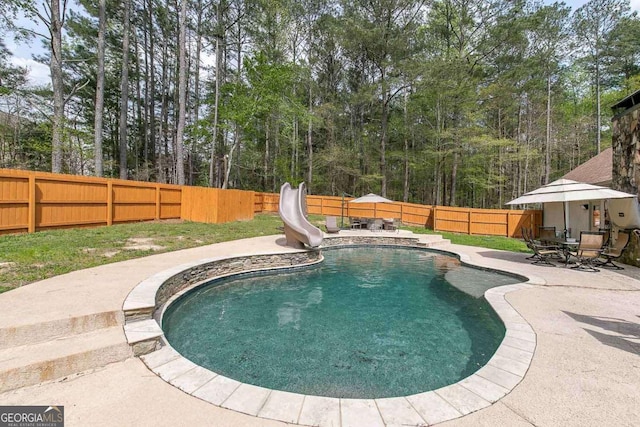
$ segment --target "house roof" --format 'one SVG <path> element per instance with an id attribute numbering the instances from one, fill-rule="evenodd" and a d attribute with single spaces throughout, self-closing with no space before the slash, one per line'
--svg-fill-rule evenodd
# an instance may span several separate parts
<path id="1" fill-rule="evenodd" d="M 613 157 L 613 152 L 611 147 L 603 151 L 599 154 L 578 166 L 568 173 L 563 176 L 563 178 L 590 184 L 607 186 L 611 184 L 612 179 Z"/>
<path id="2" fill-rule="evenodd" d="M 618 115 L 622 113 L 628 109 L 633 107 L 636 105 L 640 104 L 640 90 L 639 90 L 621 100 L 615 104 L 611 107 L 614 112 L 614 114 Z"/>

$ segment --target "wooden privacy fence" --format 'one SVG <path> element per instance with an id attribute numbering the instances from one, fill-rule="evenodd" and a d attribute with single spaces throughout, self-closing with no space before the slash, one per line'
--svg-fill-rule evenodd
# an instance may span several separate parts
<path id="1" fill-rule="evenodd" d="M 347 203 L 352 198 L 308 195 L 307 200 L 308 213 L 322 215 L 367 218 L 392 218 L 400 220 L 403 224 L 426 227 L 434 230 L 469 234 L 506 236 L 511 237 L 522 237 L 521 232 L 522 227 L 530 228 L 537 232 L 538 226 L 542 225 L 542 210 L 514 210 L 484 209 L 432 206 L 400 202 L 386 203 Z M 256 212 L 278 212 L 279 195 L 270 193 L 256 193 L 254 206 Z"/>
<path id="2" fill-rule="evenodd" d="M 116 223 L 162 219 L 180 218 L 181 210 L 181 187 L 174 185 L 56 174 L 40 172 L 0 169 L 0 233 L 15 232 L 32 232 L 44 229 L 87 226 L 110 225 Z"/>
<path id="3" fill-rule="evenodd" d="M 182 189 L 182 211 L 181 218 L 187 220 L 208 223 L 221 223 L 239 220 L 250 220 L 254 218 L 254 191 L 228 190 L 211 188 L 184 186 Z"/>
<path id="4" fill-rule="evenodd" d="M 278 211 L 279 195 L 270 193 L 256 193 L 252 191 L 228 190 L 101 178 L 4 169 L 0 169 L 0 233 L 31 232 L 55 228 L 108 225 L 117 223 L 166 219 L 182 219 L 200 222 L 215 223 L 253 219 L 254 213 Z M 537 231 L 542 222 L 542 212 L 538 210 L 496 210 L 430 206 L 400 202 L 359 204 L 349 203 L 349 198 L 310 195 L 306 197 L 309 214 L 367 218 L 395 218 L 408 225 L 423 226 L 434 230 L 473 234 L 521 237 L 521 227 L 525 226 Z"/>

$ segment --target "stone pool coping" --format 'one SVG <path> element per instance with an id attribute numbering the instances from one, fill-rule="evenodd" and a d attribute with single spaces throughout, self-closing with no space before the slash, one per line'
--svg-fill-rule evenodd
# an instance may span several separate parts
<path id="1" fill-rule="evenodd" d="M 529 368 L 536 346 L 536 335 L 530 325 L 504 298 L 507 293 L 546 283 L 541 278 L 530 276 L 527 282 L 488 289 L 485 293 L 485 297 L 504 323 L 506 330 L 505 337 L 489 362 L 473 374 L 458 382 L 439 389 L 402 397 L 375 399 L 343 399 L 305 395 L 269 389 L 232 380 L 195 364 L 182 356 L 169 345 L 157 320 L 131 315 L 125 325 L 125 333 L 129 342 L 139 354 L 149 353 L 140 357 L 150 370 L 169 383 L 187 393 L 218 406 L 258 417 L 292 423 L 315 425 L 343 425 L 432 424 L 458 418 L 489 406 L 508 394 L 520 383 Z M 240 255 L 232 257 L 221 257 L 189 263 L 163 271 L 142 282 L 130 292 L 123 306 L 124 312 L 139 314 L 140 309 L 155 311 L 167 302 L 211 279 L 238 274 L 238 271 L 193 281 L 189 285 L 181 287 L 173 297 L 157 299 L 158 291 L 172 278 L 190 276 L 190 272 L 204 264 L 211 265 L 228 260 L 238 261 L 247 257 Z M 461 252 L 430 250 L 455 255 L 465 264 L 485 269 L 486 267 L 472 262 L 469 256 Z M 390 236 L 389 243 L 402 246 L 412 246 Z M 314 251 L 301 251 L 282 255 L 308 254 Z M 303 265 L 309 265 L 322 260 L 315 259 Z M 273 268 L 292 268 L 291 264 Z M 357 244 L 357 239 L 352 239 L 351 244 Z M 266 270 L 262 268 L 242 271 Z"/>

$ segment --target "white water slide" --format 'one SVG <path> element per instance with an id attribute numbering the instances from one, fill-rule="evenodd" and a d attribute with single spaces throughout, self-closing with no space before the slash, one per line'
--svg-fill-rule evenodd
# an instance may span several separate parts
<path id="1" fill-rule="evenodd" d="M 312 247 L 317 247 L 322 243 L 324 235 L 322 231 L 310 223 L 306 217 L 306 192 L 304 183 L 301 183 L 297 189 L 292 188 L 288 182 L 281 186 L 279 205 L 279 214 L 284 223 L 284 228 L 287 244 L 286 245 L 301 248 L 305 245 Z"/>

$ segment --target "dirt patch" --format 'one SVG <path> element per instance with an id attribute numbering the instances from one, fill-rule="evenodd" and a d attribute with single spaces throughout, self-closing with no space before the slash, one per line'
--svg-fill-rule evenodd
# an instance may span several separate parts
<path id="1" fill-rule="evenodd" d="M 103 253 L 102 256 L 107 258 L 111 258 L 118 254 L 121 251 L 117 251 L 117 250 L 115 251 L 108 251 Z"/>
<path id="2" fill-rule="evenodd" d="M 82 252 L 87 254 L 92 253 L 94 253 L 98 250 L 95 248 L 84 248 L 83 247 Z"/>
<path id="3" fill-rule="evenodd" d="M 166 247 L 154 244 L 154 238 L 129 238 L 123 248 L 125 250 L 151 250 L 155 251 L 164 249 Z"/>
<path id="4" fill-rule="evenodd" d="M 0 274 L 6 273 L 9 272 L 12 268 L 16 266 L 16 263 L 14 262 L 0 262 Z"/>

